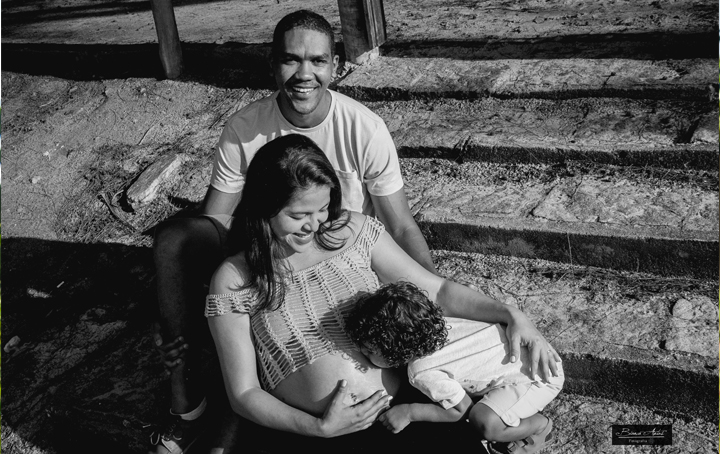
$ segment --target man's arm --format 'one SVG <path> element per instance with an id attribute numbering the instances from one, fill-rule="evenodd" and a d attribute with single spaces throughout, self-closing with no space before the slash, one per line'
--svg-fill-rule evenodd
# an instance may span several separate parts
<path id="1" fill-rule="evenodd" d="M 209 186 L 204 199 L 200 208 L 200 214 L 210 215 L 219 214 L 223 214 L 232 215 L 241 198 L 241 192 L 233 193 L 226 193 L 218 190 L 211 186 Z"/>
<path id="2" fill-rule="evenodd" d="M 378 217 L 390 235 L 401 248 L 417 262 L 430 272 L 437 274 L 437 271 L 432 261 L 429 249 L 425 239 L 411 214 L 404 189 L 402 188 L 396 192 L 387 196 L 380 196 L 370 195 L 374 207 Z"/>

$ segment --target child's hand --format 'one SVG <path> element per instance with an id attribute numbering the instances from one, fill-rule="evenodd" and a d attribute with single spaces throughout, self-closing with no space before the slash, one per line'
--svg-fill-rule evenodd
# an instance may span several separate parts
<path id="1" fill-rule="evenodd" d="M 406 427 L 410 422 L 409 405 L 402 404 L 390 408 L 379 416 L 378 419 L 386 428 L 394 433 L 398 433 Z"/>

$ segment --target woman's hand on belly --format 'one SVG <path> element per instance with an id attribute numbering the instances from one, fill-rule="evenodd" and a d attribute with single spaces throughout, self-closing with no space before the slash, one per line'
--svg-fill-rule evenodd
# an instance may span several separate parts
<path id="1" fill-rule="evenodd" d="M 377 391 L 367 398 L 357 403 L 350 405 L 346 403 L 349 391 L 346 380 L 340 380 L 335 392 L 331 395 L 331 399 L 320 421 L 320 431 L 327 438 L 363 430 L 372 425 L 381 411 L 389 407 L 390 396 L 383 391 Z"/>

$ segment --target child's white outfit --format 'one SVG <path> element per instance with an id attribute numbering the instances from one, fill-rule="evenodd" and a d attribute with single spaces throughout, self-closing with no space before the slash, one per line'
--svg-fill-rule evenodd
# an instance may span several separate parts
<path id="1" fill-rule="evenodd" d="M 448 344 L 433 354 L 411 361 L 408 365 L 409 382 L 435 402 L 448 409 L 460 403 L 466 393 L 475 401 L 487 405 L 509 426 L 516 427 L 520 421 L 541 411 L 562 389 L 564 378 L 561 363 L 557 363 L 559 376 L 553 377 L 547 382 L 531 379 L 529 375 L 530 360 L 528 348 L 522 347 L 520 359 L 514 363 L 510 362 L 511 349 L 505 333 L 505 326 L 449 317 L 445 319 L 448 326 Z"/>

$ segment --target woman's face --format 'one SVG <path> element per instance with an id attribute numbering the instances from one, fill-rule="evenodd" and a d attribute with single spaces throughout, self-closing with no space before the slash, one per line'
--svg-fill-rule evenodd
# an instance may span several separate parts
<path id="1" fill-rule="evenodd" d="M 300 190 L 280 212 L 270 220 L 270 227 L 285 249 L 288 255 L 305 252 L 313 245 L 314 236 L 321 224 L 328 220 L 328 209 L 330 201 L 330 186 L 313 186 L 305 190 Z"/>

